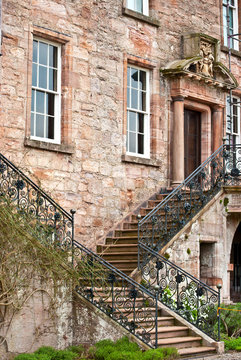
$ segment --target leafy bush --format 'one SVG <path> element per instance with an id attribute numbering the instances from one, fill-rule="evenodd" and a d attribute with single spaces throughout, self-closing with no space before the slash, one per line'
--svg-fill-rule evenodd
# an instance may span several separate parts
<path id="1" fill-rule="evenodd" d="M 116 341 L 115 346 L 116 349 L 120 351 L 124 351 L 135 352 L 140 350 L 140 349 L 137 343 L 131 342 L 129 341 L 128 337 L 125 336 L 120 339 Z"/>
<path id="2" fill-rule="evenodd" d="M 142 358 L 142 353 L 140 350 L 138 351 L 133 352 L 129 351 L 122 351 L 114 350 L 113 352 L 109 354 L 107 358 L 104 360 L 141 360 Z"/>
<path id="3" fill-rule="evenodd" d="M 73 360 L 79 358 L 79 355 L 75 352 L 74 352 L 67 350 L 57 350 L 51 347 L 47 346 L 43 346 L 36 351 L 32 354 L 21 354 L 14 358 L 14 360 Z"/>
<path id="4" fill-rule="evenodd" d="M 82 344 L 77 345 L 79 346 L 69 346 L 66 350 L 70 351 L 79 355 L 82 355 L 84 352 L 84 348 Z"/>
<path id="5" fill-rule="evenodd" d="M 174 359 L 178 357 L 178 353 L 176 348 L 173 348 L 169 347 L 171 348 L 166 348 L 152 349 L 147 351 L 142 354 L 142 360 L 159 360 L 170 359 Z"/>
<path id="6" fill-rule="evenodd" d="M 240 336 L 241 334 L 241 325 L 240 327 L 241 321 L 241 312 L 234 311 L 220 310 L 220 314 L 221 320 L 220 328 L 222 335 L 226 335 L 229 337 L 236 338 Z M 221 308 L 231 309 L 234 310 L 241 310 L 241 303 L 237 303 L 234 305 L 229 305 L 221 304 Z"/>
<path id="7" fill-rule="evenodd" d="M 89 348 L 87 359 L 104 360 L 174 360 L 178 355 L 176 348 L 168 348 L 152 349 L 142 352 L 137 343 L 132 342 L 125 336 L 115 342 L 107 339 L 98 342 L 93 346 Z M 84 353 L 84 347 L 80 345 L 78 346 L 70 346 L 65 350 L 57 350 L 48 346 L 44 346 L 40 348 L 32 354 L 21 354 L 14 358 L 14 360 L 87 360 L 82 357 Z"/>
<path id="8" fill-rule="evenodd" d="M 21 354 L 17 356 L 13 359 L 16 360 L 51 360 L 51 358 L 46 354 Z"/>
<path id="9" fill-rule="evenodd" d="M 237 348 L 241 348 L 241 337 L 237 338 L 233 338 L 225 339 L 224 341 L 225 345 L 225 349 L 228 350 L 237 350 Z"/>
<path id="10" fill-rule="evenodd" d="M 176 358 L 178 355 L 176 348 L 161 348 L 156 350 L 152 349 L 148 350 L 149 351 L 142 352 L 137 344 L 129 341 L 128 337 L 123 337 L 115 342 L 108 340 L 104 340 L 99 342 L 93 347 L 89 349 L 89 354 L 93 359 L 100 360 L 165 360 L 170 360 Z"/>

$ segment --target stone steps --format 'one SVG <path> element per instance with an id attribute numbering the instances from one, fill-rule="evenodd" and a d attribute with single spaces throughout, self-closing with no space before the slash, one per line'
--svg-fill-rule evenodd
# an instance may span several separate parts
<path id="1" fill-rule="evenodd" d="M 107 237 L 104 245 L 99 245 L 96 250 L 104 259 L 128 275 L 130 275 L 137 268 L 138 252 L 138 222 L 156 206 L 161 201 L 165 198 L 166 194 L 159 194 L 153 199 L 147 202 L 147 206 L 139 209 L 139 214 L 142 216 L 133 215 L 126 221 L 122 225 L 122 229 L 117 229 L 113 232 L 113 236 Z M 215 352 L 215 348 L 208 346 L 202 346 L 202 337 L 196 336 L 194 332 L 159 307 L 158 310 L 158 346 L 163 347 L 176 347 L 181 357 L 207 354 Z M 144 316 L 142 320 L 138 322 L 138 329 L 146 329 L 149 334 L 154 346 L 155 336 L 155 329 L 153 323 L 156 313 L 155 307 L 148 307 L 149 318 Z M 114 311 L 113 316 L 120 316 L 120 312 L 125 317 L 132 321 L 133 315 L 131 308 L 126 309 L 123 303 L 123 307 L 119 307 L 118 310 Z M 151 219 L 147 222 L 147 226 L 150 230 L 150 237 L 152 223 Z M 135 301 L 137 308 L 141 300 L 137 298 Z M 171 225 L 171 221 L 167 221 L 167 230 Z M 111 304 L 111 299 L 107 299 L 107 303 Z M 173 199 L 173 203 L 177 203 L 177 199 Z M 159 213 L 166 215 L 163 210 Z"/>

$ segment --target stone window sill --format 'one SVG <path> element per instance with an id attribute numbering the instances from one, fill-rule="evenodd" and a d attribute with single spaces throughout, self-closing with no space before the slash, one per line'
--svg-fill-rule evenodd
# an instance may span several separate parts
<path id="1" fill-rule="evenodd" d="M 74 148 L 72 145 L 56 144 L 51 143 L 42 141 L 34 140 L 27 138 L 25 138 L 24 143 L 25 146 L 28 147 L 44 150 L 51 151 L 68 154 L 70 155 L 74 153 Z"/>
<path id="2" fill-rule="evenodd" d="M 124 7 L 122 9 L 122 14 L 133 18 L 138 20 L 143 21 L 154 26 L 158 27 L 160 26 L 160 22 L 157 20 L 149 16 L 147 16 L 137 12 Z"/>
<path id="3" fill-rule="evenodd" d="M 149 166 L 156 167 L 160 167 L 161 165 L 161 161 L 154 159 L 147 159 L 134 156 L 130 156 L 130 155 L 123 154 L 121 157 L 122 162 L 132 163 Z"/>
<path id="4" fill-rule="evenodd" d="M 231 50 L 231 55 L 241 58 L 241 51 L 236 50 L 232 49 Z M 228 53 L 229 52 L 229 48 L 227 47 L 222 45 L 221 47 L 221 51 Z"/>

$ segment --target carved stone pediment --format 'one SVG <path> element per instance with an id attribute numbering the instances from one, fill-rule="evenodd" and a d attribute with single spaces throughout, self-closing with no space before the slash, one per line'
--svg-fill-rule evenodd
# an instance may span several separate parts
<path id="1" fill-rule="evenodd" d="M 198 33 L 200 34 L 191 34 L 183 36 L 183 58 L 169 63 L 166 67 L 161 69 L 162 75 L 171 76 L 187 76 L 196 80 L 203 81 L 208 84 L 226 89 L 234 88 L 238 86 L 237 80 L 235 78 L 225 65 L 219 61 L 220 44 L 218 40 L 207 35 Z"/>

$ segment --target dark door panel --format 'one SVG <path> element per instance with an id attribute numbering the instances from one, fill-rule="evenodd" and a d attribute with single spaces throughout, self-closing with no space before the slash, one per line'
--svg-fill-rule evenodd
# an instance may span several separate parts
<path id="1" fill-rule="evenodd" d="M 184 112 L 184 160 L 185 174 L 185 178 L 191 174 L 201 163 L 201 116 L 200 112 L 185 109 Z"/>

